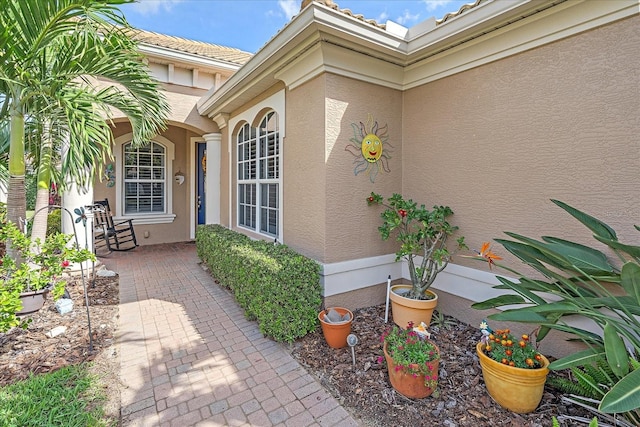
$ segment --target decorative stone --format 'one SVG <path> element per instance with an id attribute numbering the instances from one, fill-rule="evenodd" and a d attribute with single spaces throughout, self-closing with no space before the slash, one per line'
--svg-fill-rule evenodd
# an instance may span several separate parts
<path id="1" fill-rule="evenodd" d="M 116 276 L 116 273 L 114 271 L 106 270 L 100 270 L 97 272 L 97 276 L 100 277 L 112 277 Z"/>
<path id="2" fill-rule="evenodd" d="M 53 338 L 66 332 L 67 327 L 63 326 L 59 326 L 52 329 L 52 330 L 46 333 L 46 336 L 50 338 Z"/>
<path id="3" fill-rule="evenodd" d="M 73 309 L 73 301 L 70 299 L 65 298 L 61 298 L 55 303 L 55 307 L 60 314 L 63 315 L 72 311 Z"/>

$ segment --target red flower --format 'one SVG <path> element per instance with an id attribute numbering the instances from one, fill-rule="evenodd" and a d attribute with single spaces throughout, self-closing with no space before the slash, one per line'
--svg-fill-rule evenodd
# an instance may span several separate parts
<path id="1" fill-rule="evenodd" d="M 398 212 L 400 216 L 404 218 L 405 216 L 406 218 L 407 212 L 407 211 L 403 209 L 399 209 Z"/>
<path id="2" fill-rule="evenodd" d="M 62 261 L 61 265 L 64 269 L 65 268 L 69 267 L 70 263 L 68 260 L 63 260 L 65 261 Z"/>

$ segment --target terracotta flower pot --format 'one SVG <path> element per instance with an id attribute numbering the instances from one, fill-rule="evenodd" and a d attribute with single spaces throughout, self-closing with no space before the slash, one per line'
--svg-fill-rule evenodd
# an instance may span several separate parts
<path id="1" fill-rule="evenodd" d="M 15 314 L 17 315 L 24 315 L 39 311 L 43 306 L 48 294 L 50 290 L 47 288 L 39 290 L 28 292 L 24 292 L 20 294 L 20 299 L 22 303 L 22 309 Z"/>
<path id="2" fill-rule="evenodd" d="M 493 400 L 506 409 L 518 413 L 528 413 L 534 411 L 541 401 L 548 371 L 549 361 L 546 357 L 542 356 L 542 368 L 534 369 L 527 369 L 514 367 L 502 364 L 490 358 L 483 352 L 484 344 L 478 343 L 476 348 L 482 370 L 486 388 Z"/>
<path id="3" fill-rule="evenodd" d="M 328 345 L 333 348 L 342 348 L 347 346 L 347 337 L 351 331 L 351 326 L 353 319 L 353 313 L 348 309 L 340 307 L 335 307 L 331 308 L 342 316 L 349 314 L 349 320 L 341 322 L 329 322 L 325 320 L 326 311 L 322 310 L 318 315 L 321 325 L 323 333 Z"/>
<path id="4" fill-rule="evenodd" d="M 395 324 L 402 328 L 406 328 L 409 321 L 413 322 L 413 324 L 418 325 L 423 322 L 428 326 L 431 320 L 433 312 L 437 305 L 438 299 L 437 294 L 431 291 L 426 291 L 425 294 L 433 295 L 433 299 L 427 300 L 419 300 L 407 298 L 398 294 L 397 291 L 410 290 L 412 285 L 395 285 L 391 287 L 390 298 L 391 302 L 392 316 Z"/>
<path id="5" fill-rule="evenodd" d="M 405 372 L 401 367 L 397 367 L 393 360 L 387 351 L 387 344 L 385 341 L 383 349 L 388 370 L 389 377 L 392 387 L 399 393 L 409 398 L 415 399 L 419 399 L 427 397 L 432 394 L 435 389 L 425 385 L 425 381 L 424 376 L 414 376 L 413 374 Z M 430 371 L 430 375 L 438 375 L 439 363 L 439 359 L 431 362 L 432 369 Z M 439 352 L 437 345 L 435 349 Z"/>

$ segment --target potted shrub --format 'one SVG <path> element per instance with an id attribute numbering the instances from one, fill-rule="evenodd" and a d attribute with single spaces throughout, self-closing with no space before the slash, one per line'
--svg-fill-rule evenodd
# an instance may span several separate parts
<path id="1" fill-rule="evenodd" d="M 437 386 L 440 355 L 439 350 L 435 343 L 430 340 L 430 336 L 424 323 L 415 328 L 413 323 L 409 323 L 404 330 L 394 325 L 391 329 L 383 334 L 381 338 L 383 342 L 384 359 L 387 365 L 390 383 L 395 390 L 406 397 L 415 399 L 424 398 L 432 394 Z M 378 362 L 383 362 L 381 357 Z"/>
<path id="2" fill-rule="evenodd" d="M 353 319 L 353 313 L 348 309 L 341 307 L 334 307 L 320 311 L 317 318 L 320 320 L 323 333 L 328 345 L 333 348 L 342 348 L 347 346 L 347 338 L 351 331 L 351 326 Z"/>
<path id="3" fill-rule="evenodd" d="M 528 413 L 536 409 L 542 398 L 547 375 L 549 371 L 549 360 L 538 352 L 531 340 L 529 335 L 524 334 L 516 338 L 508 329 L 492 331 L 484 320 L 480 326 L 483 333 L 482 339 L 476 346 L 476 351 L 479 358 L 486 387 L 493 400 L 506 409 L 518 413 Z"/>
<path id="4" fill-rule="evenodd" d="M 0 241 L 9 242 L 17 254 L 17 261 L 7 254 L 0 260 L 0 278 L 3 282 L 0 286 L 0 332 L 4 332 L 14 326 L 21 325 L 20 319 L 16 316 L 32 313 L 41 308 L 49 292 L 53 294 L 54 300 L 63 295 L 66 283 L 64 273 L 72 264 L 94 259 L 94 255 L 89 250 L 69 247 L 68 243 L 72 236 L 56 233 L 47 237 L 42 244 L 38 238 L 34 244 L 11 221 L 1 224 L 0 231 Z"/>
<path id="5" fill-rule="evenodd" d="M 383 221 L 382 225 L 378 227 L 382 239 L 387 240 L 394 233 L 401 246 L 396 253 L 396 262 L 404 258 L 408 263 L 411 285 L 392 285 L 390 295 L 393 319 L 398 326 L 405 327 L 409 322 L 430 324 L 432 314 L 437 305 L 437 295 L 429 289 L 440 272 L 446 267 L 455 251 L 448 249 L 447 239 L 459 228 L 451 225 L 447 220 L 454 212 L 447 206 L 434 206 L 432 211 L 410 199 L 406 200 L 399 194 L 393 194 L 385 203 L 382 196 L 372 192 L 367 199 L 368 205 L 381 205 L 386 208 L 380 215 Z M 456 249 L 466 248 L 463 236 L 456 240 Z"/>
<path id="6" fill-rule="evenodd" d="M 500 284 L 493 287 L 510 292 L 472 304 L 473 308 L 484 310 L 506 307 L 504 311 L 487 316 L 492 320 L 539 324 L 540 328 L 536 338 L 541 342 L 551 330 L 558 330 L 584 342 L 587 348 L 554 361 L 549 366 L 549 370 L 573 369 L 594 364 L 607 369 L 609 386 L 594 388 L 597 394 L 585 403 L 599 413 L 618 414 L 635 424 L 640 423 L 640 369 L 637 360 L 640 349 L 640 322 L 637 317 L 640 312 L 640 245 L 622 242 L 614 229 L 604 222 L 559 200 L 551 201 L 587 228 L 597 242 L 592 246 L 553 236 L 542 236 L 539 240 L 511 232 L 505 233 L 514 240 L 496 239 L 504 248 L 537 274 L 528 276 L 507 265 L 499 265 L 493 261 L 501 259 L 490 251 L 488 242 L 473 258 L 498 267 L 514 275 L 515 279 L 497 275 Z M 597 329 L 591 332 L 567 320 L 576 318 L 591 322 Z"/>

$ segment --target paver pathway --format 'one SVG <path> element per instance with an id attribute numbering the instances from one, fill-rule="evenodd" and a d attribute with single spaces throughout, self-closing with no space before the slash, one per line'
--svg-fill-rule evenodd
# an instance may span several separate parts
<path id="1" fill-rule="evenodd" d="M 118 338 L 121 361 L 121 377 L 127 388 L 121 395 L 123 426 L 355 426 L 359 425 L 314 378 L 292 358 L 284 346 L 262 336 L 255 322 L 246 320 L 241 309 L 227 291 L 217 285 L 209 274 L 201 268 L 193 242 L 139 247 L 129 252 L 114 253 L 101 259 L 107 268 L 120 274 L 120 318 Z"/>

